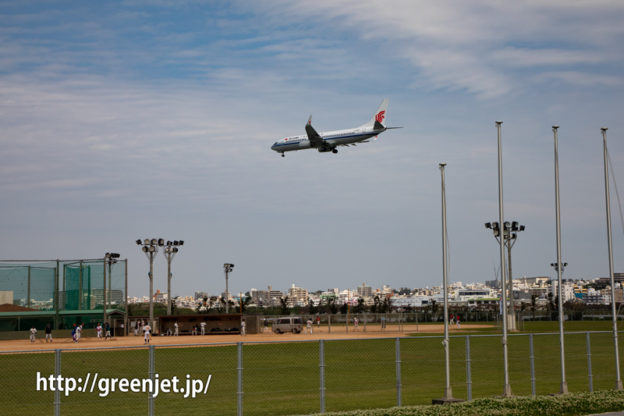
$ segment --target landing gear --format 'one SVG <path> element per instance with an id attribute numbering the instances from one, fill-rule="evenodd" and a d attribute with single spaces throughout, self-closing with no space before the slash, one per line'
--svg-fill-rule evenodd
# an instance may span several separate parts
<path id="1" fill-rule="evenodd" d="M 334 148 L 333 150 L 332 148 L 332 153 L 337 154 L 338 152 L 338 150 Z"/>
<path id="2" fill-rule="evenodd" d="M 282 151 L 281 156 L 281 157 L 285 157 L 284 153 Z"/>

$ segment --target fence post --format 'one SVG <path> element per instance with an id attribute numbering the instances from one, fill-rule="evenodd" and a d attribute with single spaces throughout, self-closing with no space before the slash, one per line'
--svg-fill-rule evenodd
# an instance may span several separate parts
<path id="1" fill-rule="evenodd" d="M 328 315 L 328 333 L 331 333 L 331 316 L 333 315 L 329 314 Z"/>
<path id="2" fill-rule="evenodd" d="M 242 342 L 238 342 L 237 345 L 238 361 L 237 374 L 238 384 L 237 382 L 238 387 L 237 392 L 237 415 L 242 416 L 243 412 L 243 368 L 243 361 L 242 346 L 243 346 Z"/>
<path id="3" fill-rule="evenodd" d="M 324 367 L 325 369 L 324 350 L 324 340 L 320 338 L 319 343 L 319 362 L 320 384 L 320 413 L 325 413 L 325 374 Z"/>
<path id="4" fill-rule="evenodd" d="M 530 354 L 530 372 L 531 388 L 532 396 L 535 397 L 536 395 L 536 384 L 535 371 L 534 358 L 534 354 L 533 333 L 529 334 Z"/>
<path id="5" fill-rule="evenodd" d="M 590 334 L 588 331 L 586 334 L 587 362 L 588 372 L 589 391 L 593 393 L 593 379 L 592 370 L 591 351 L 590 338 Z"/>
<path id="6" fill-rule="evenodd" d="M 400 339 L 398 336 L 395 340 L 395 344 L 396 376 L 397 401 L 397 406 L 402 406 L 402 396 L 401 392 L 402 388 L 401 379 L 401 366 L 400 343 Z"/>
<path id="7" fill-rule="evenodd" d="M 149 377 L 152 382 L 151 388 L 148 394 L 148 416 L 154 416 L 154 396 L 153 396 L 155 388 L 154 384 L 155 376 L 155 356 L 154 351 L 155 349 L 154 345 L 149 345 L 149 366 L 148 373 Z"/>
<path id="8" fill-rule="evenodd" d="M 472 400 L 472 391 L 471 368 L 471 360 L 470 341 L 470 337 L 468 334 L 465 341 L 466 345 L 466 373 L 467 395 L 467 400 L 470 401 Z"/>
<path id="9" fill-rule="evenodd" d="M 60 380 L 61 370 L 61 350 L 56 348 L 55 353 L 55 375 L 57 380 Z M 60 390 L 57 385 L 57 389 L 55 389 L 54 398 L 54 416 L 60 416 L 60 411 L 61 397 Z"/>

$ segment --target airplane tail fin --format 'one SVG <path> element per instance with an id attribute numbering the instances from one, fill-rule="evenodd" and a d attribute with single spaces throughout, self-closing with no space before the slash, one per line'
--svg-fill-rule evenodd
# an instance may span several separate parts
<path id="1" fill-rule="evenodd" d="M 382 102 L 377 110 L 371 119 L 365 124 L 360 127 L 365 128 L 378 130 L 387 128 L 385 123 L 387 111 L 388 104 L 389 100 L 386 97 Z"/>

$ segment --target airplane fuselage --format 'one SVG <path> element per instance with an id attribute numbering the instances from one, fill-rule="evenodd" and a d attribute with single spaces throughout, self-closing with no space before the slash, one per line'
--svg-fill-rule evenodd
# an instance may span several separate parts
<path id="1" fill-rule="evenodd" d="M 384 123 L 388 102 L 387 98 L 382 101 L 377 111 L 369 121 L 361 126 L 349 129 L 330 131 L 318 133 L 311 125 L 311 115 L 305 127 L 306 134 L 287 137 L 275 142 L 271 147 L 271 149 L 281 154 L 283 158 L 285 152 L 315 148 L 320 152 L 327 152 L 338 153 L 337 146 L 354 146 L 358 143 L 367 142 L 371 137 L 375 137 L 389 129 L 398 128 L 396 127 L 387 127 Z"/>
<path id="2" fill-rule="evenodd" d="M 302 150 L 317 147 L 319 152 L 330 151 L 340 145 L 348 145 L 364 141 L 378 135 L 386 130 L 385 128 L 376 130 L 358 128 L 354 129 L 338 130 L 319 133 L 325 145 L 323 146 L 312 146 L 310 141 L 307 135 L 301 135 L 288 137 L 274 143 L 271 149 L 280 153 L 291 151 Z"/>

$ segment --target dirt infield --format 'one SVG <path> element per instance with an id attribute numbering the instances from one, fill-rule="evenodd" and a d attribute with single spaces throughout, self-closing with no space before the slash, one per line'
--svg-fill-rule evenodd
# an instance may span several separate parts
<path id="1" fill-rule="evenodd" d="M 443 325 L 403 325 L 400 332 L 398 326 L 389 326 L 383 330 L 377 325 L 368 325 L 365 332 L 362 325 L 356 330 L 351 326 L 347 332 L 345 326 L 332 326 L 330 333 L 327 327 L 313 328 L 313 334 L 277 334 L 270 332 L 245 335 L 247 336 L 237 335 L 173 336 L 154 336 L 151 341 L 152 345 L 201 344 L 218 343 L 259 342 L 302 341 L 326 339 L 324 340 L 404 337 L 414 333 L 431 334 L 443 334 Z M 27 351 L 32 351 L 54 349 L 90 348 L 105 347 L 128 347 L 144 345 L 143 336 L 130 335 L 126 337 L 116 337 L 109 340 L 98 339 L 94 337 L 82 337 L 79 343 L 75 343 L 69 338 L 56 338 L 53 343 L 45 343 L 44 337 L 39 337 L 35 343 L 31 343 L 28 339 L 0 341 L 0 352 Z M 477 324 L 462 324 L 461 332 L 492 327 L 491 325 Z M 453 333 L 461 330 L 452 328 Z"/>

